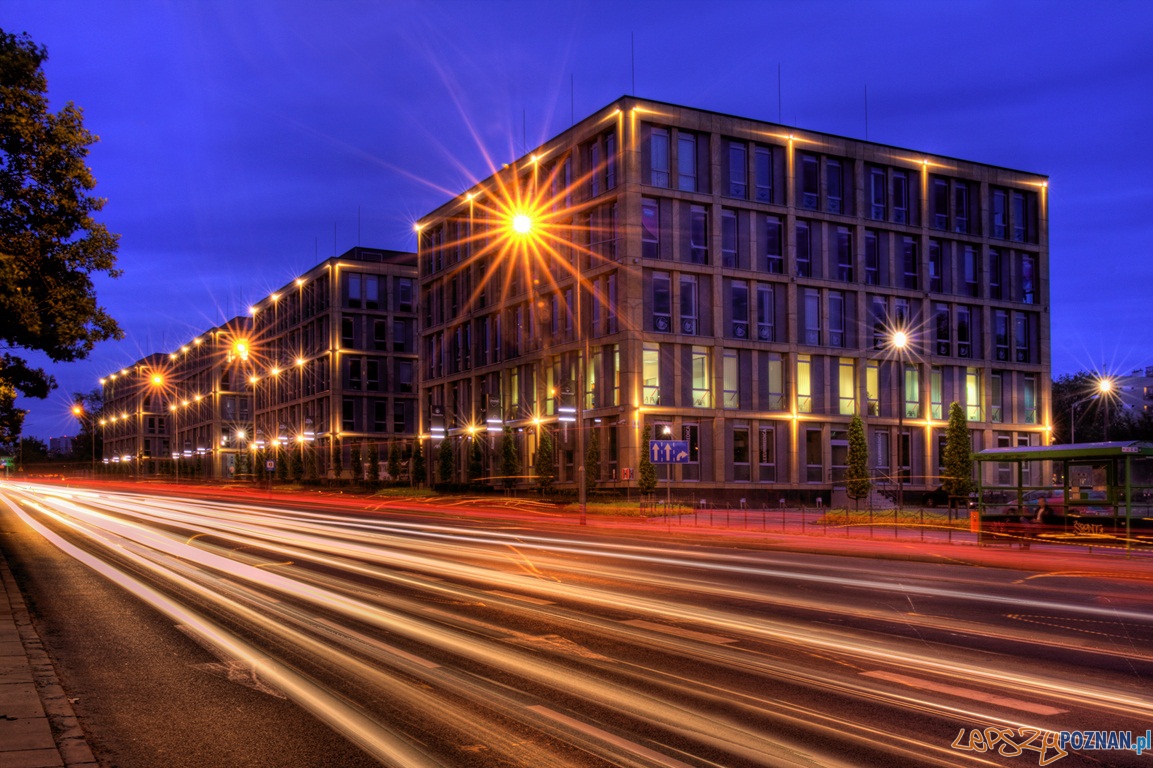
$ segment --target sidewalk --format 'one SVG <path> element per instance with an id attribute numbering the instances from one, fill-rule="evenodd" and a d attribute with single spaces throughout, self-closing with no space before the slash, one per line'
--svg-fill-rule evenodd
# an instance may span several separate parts
<path id="1" fill-rule="evenodd" d="M 0 764 L 6 768 L 99 768 L 71 706 L 56 676 L 55 670 L 30 620 L 26 606 L 2 552 L 0 552 Z"/>

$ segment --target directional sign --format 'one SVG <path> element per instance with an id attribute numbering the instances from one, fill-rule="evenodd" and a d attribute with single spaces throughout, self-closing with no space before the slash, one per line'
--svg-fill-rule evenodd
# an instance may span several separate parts
<path id="1" fill-rule="evenodd" d="M 275 472 L 275 461 L 271 460 L 267 460 L 265 463 L 265 469 L 269 472 Z"/>
<path id="2" fill-rule="evenodd" d="M 655 464 L 689 463 L 689 442 L 685 440 L 650 440 L 650 461 Z"/>

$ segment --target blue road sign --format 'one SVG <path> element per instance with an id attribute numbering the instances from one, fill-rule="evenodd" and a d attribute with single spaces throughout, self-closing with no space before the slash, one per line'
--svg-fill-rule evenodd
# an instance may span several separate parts
<path id="1" fill-rule="evenodd" d="M 689 463 L 689 442 L 685 440 L 650 440 L 650 461 L 655 464 Z"/>

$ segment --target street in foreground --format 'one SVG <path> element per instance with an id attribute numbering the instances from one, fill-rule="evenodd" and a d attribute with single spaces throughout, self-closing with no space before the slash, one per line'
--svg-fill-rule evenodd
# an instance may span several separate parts
<path id="1" fill-rule="evenodd" d="M 8 484 L 1 488 L 4 550 L 23 584 L 95 752 L 107 764 L 125 768 L 203 766 L 439 765 L 642 766 L 1144 765 L 1150 757 L 1124 745 L 1145 736 L 1153 717 L 1147 679 L 1153 667 L 1153 615 L 1140 569 L 1113 577 L 775 552 L 765 546 L 690 544 L 646 536 L 406 514 L 344 514 L 143 495 Z"/>

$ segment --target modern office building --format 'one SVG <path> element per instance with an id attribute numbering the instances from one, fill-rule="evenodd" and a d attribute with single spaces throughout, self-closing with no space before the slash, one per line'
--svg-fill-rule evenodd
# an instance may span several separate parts
<path id="1" fill-rule="evenodd" d="M 314 471 L 320 476 L 350 476 L 352 459 L 358 451 L 364 463 L 375 449 L 383 466 L 394 444 L 408 457 L 417 433 L 417 300 L 416 257 L 413 253 L 357 247 L 321 263 L 252 306 L 252 344 L 250 352 L 255 400 L 254 445 L 277 465 L 299 459 L 306 475 Z"/>
<path id="2" fill-rule="evenodd" d="M 164 473 L 169 457 L 170 438 L 164 388 L 170 383 L 166 376 L 168 358 L 160 353 L 154 353 L 100 379 L 102 389 L 103 415 L 98 425 L 102 431 L 103 446 L 102 459 L 104 464 L 120 468 L 137 476 L 150 476 Z"/>
<path id="3" fill-rule="evenodd" d="M 540 429 L 552 430 L 558 442 L 558 482 L 571 485 L 580 472 L 578 435 L 600 455 L 584 471 L 603 488 L 634 486 L 644 435 L 688 441 L 688 462 L 671 466 L 672 490 L 682 497 L 747 499 L 750 505 L 828 496 L 846 471 L 849 420 L 858 413 L 866 423 L 871 465 L 881 485 L 901 475 L 911 489 L 938 485 L 949 406 L 957 400 L 968 417 L 974 448 L 1046 444 L 1050 421 L 1048 205 L 1046 176 L 626 96 L 610 104 L 421 219 L 418 249 L 422 303 L 421 414 L 426 432 L 452 440 L 458 474 L 474 438 L 485 447 L 487 476 L 507 475 L 484 434 L 509 428 L 518 444 L 522 482 L 529 482 Z"/>
<path id="4" fill-rule="evenodd" d="M 174 438 L 171 442 L 172 473 L 179 477 L 213 480 L 231 480 L 250 470 L 247 456 L 241 458 L 252 430 L 252 397 L 249 382 L 253 368 L 248 351 L 252 342 L 252 320 L 247 317 L 236 317 L 195 337 L 168 356 L 163 395 L 169 418 L 169 433 Z"/>

